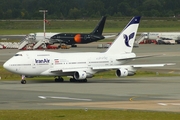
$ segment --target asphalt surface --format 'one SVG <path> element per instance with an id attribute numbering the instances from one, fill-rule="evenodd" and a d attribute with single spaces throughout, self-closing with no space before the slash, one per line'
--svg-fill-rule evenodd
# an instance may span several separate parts
<path id="1" fill-rule="evenodd" d="M 152 110 L 155 111 L 167 111 L 180 112 L 180 77 L 150 77 L 132 78 L 128 77 L 122 78 L 106 79 L 102 77 L 98 79 L 88 79 L 88 83 L 70 83 L 68 80 L 63 83 L 54 83 L 54 81 L 27 81 L 27 84 L 24 85 L 20 84 L 20 81 L 0 81 L 0 109 L 124 109 Z M 147 69 L 145 70 L 154 70 L 158 72 L 175 73 L 180 75 L 180 51 L 180 45 L 155 45 L 151 44 L 149 45 L 140 45 L 139 48 L 134 48 L 133 51 L 138 55 L 147 55 L 158 54 L 159 56 L 150 58 L 140 59 L 131 62 L 130 64 L 137 64 L 160 63 L 177 63 L 173 66 L 167 66 L 159 68 L 155 68 Z M 50 51 L 65 52 L 74 52 L 79 51 L 86 52 L 88 51 L 93 52 L 97 51 L 102 52 L 107 49 L 97 49 L 97 45 L 101 43 L 93 43 L 86 45 L 80 45 L 76 48 L 71 48 L 67 50 L 57 49 L 59 50 L 52 50 Z M 8 59 L 20 50 L 14 49 L 5 49 L 0 51 L 0 61 L 1 65 Z"/>
<path id="2" fill-rule="evenodd" d="M 72 83 L 68 82 L 60 83 L 55 83 L 52 81 L 28 81 L 28 84 L 23 85 L 18 81 L 0 81 L 0 109 L 124 109 L 152 110 L 155 111 L 167 111 L 180 112 L 180 95 L 179 93 L 180 89 L 179 85 L 180 85 L 179 77 L 154 77 L 152 78 L 132 78 L 102 79 L 104 78 L 96 79 L 92 79 L 87 83 Z"/>

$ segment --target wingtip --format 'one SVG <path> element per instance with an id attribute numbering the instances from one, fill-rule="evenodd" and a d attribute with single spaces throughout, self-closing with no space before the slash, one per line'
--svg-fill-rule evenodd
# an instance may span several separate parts
<path id="1" fill-rule="evenodd" d="M 176 63 L 166 63 L 166 65 L 176 65 Z"/>

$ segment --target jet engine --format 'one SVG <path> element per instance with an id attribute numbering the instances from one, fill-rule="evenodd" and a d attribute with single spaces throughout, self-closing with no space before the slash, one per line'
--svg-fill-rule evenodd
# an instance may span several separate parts
<path id="1" fill-rule="evenodd" d="M 126 69 L 121 69 L 123 68 L 116 70 L 116 76 L 120 77 L 127 76 L 128 76 L 128 70 Z"/>
<path id="2" fill-rule="evenodd" d="M 86 79 L 87 75 L 86 72 L 82 71 L 79 71 L 74 73 L 74 77 L 77 81 L 78 80 Z"/>
<path id="3" fill-rule="evenodd" d="M 116 76 L 120 77 L 131 76 L 135 74 L 134 72 L 128 71 L 128 69 L 123 68 L 119 68 L 121 69 L 116 70 Z"/>

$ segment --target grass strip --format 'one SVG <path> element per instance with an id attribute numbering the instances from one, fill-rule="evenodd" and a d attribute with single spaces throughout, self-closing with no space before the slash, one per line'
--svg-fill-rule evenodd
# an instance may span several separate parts
<path id="1" fill-rule="evenodd" d="M 167 112 L 161 112 L 145 111 L 127 110 L 0 110 L 0 112 L 1 120 L 176 120 L 180 119 L 180 115 L 179 113 Z"/>

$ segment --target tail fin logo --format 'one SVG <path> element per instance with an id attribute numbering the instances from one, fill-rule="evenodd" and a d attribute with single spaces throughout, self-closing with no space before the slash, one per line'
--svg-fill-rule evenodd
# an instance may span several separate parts
<path id="1" fill-rule="evenodd" d="M 125 45 L 128 47 L 132 47 L 129 45 L 129 41 L 134 37 L 135 33 L 134 31 L 133 33 L 132 33 L 128 36 L 125 34 L 123 35 L 125 40 Z"/>

